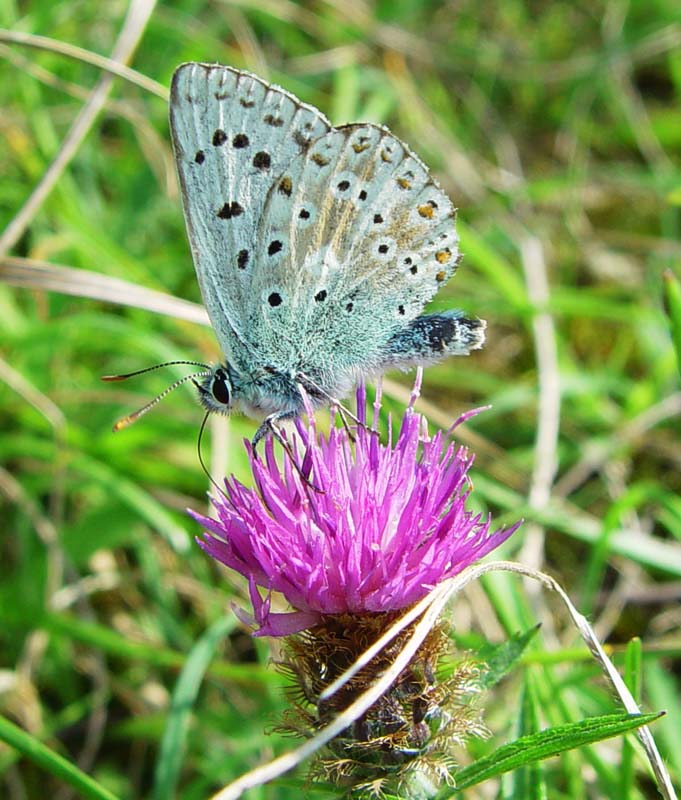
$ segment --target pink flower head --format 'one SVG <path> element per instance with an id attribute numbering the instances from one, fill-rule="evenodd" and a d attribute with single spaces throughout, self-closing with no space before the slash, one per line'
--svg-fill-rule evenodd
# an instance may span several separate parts
<path id="1" fill-rule="evenodd" d="M 275 460 L 273 438 L 266 440 L 263 461 L 246 442 L 256 488 L 248 488 L 233 478 L 225 480 L 226 494 L 212 500 L 217 520 L 190 511 L 206 530 L 198 543 L 210 556 L 248 578 L 258 635 L 289 635 L 318 624 L 323 615 L 379 613 L 402 609 L 419 600 L 441 581 L 450 578 L 497 547 L 521 524 L 490 533 L 490 520 L 465 509 L 471 489 L 467 476 L 473 460 L 464 447 L 457 447 L 440 431 L 429 439 L 425 418 L 414 411 L 419 378 L 405 412 L 396 441 L 382 444 L 379 435 L 362 423 L 354 433 L 354 443 L 345 427 L 332 427 L 327 436 L 316 431 L 313 416 L 307 425 L 297 420 L 297 454 L 302 452 L 302 469 L 321 492 L 307 486 L 286 458 L 282 469 Z M 289 613 L 275 613 L 270 610 L 271 592 L 281 592 L 295 610 Z M 365 423 L 366 389 L 357 389 L 357 406 L 360 422 Z M 381 406 L 378 395 L 374 407 L 374 424 Z M 263 600 L 258 587 L 267 590 Z"/>

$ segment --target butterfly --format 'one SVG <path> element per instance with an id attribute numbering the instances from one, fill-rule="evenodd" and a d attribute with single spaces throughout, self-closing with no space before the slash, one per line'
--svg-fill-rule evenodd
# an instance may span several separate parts
<path id="1" fill-rule="evenodd" d="M 449 355 L 465 355 L 483 345 L 485 322 L 454 311 L 421 315 L 424 306 L 455 272 L 459 258 L 454 207 L 422 161 L 384 127 L 366 122 L 333 127 L 321 112 L 281 88 L 239 69 L 218 65 L 185 62 L 173 74 L 170 104 L 170 126 L 190 247 L 205 306 L 225 361 L 207 370 L 197 384 L 200 400 L 208 411 L 226 413 L 235 407 L 263 421 L 254 436 L 254 444 L 283 421 L 304 411 L 303 389 L 313 406 L 338 402 L 358 381 L 386 370 L 434 363 Z"/>

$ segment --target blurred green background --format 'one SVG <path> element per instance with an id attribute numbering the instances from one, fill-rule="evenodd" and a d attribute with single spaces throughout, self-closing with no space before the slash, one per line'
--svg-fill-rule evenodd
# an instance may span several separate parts
<path id="1" fill-rule="evenodd" d="M 591 2 L 252 1 L 201 3 L 158 3 L 147 19 L 128 18 L 128 29 L 141 36 L 129 65 L 167 87 L 175 66 L 186 60 L 215 61 L 251 70 L 317 106 L 335 123 L 370 121 L 386 124 L 422 157 L 458 206 L 463 261 L 457 276 L 438 294 L 433 308 L 457 307 L 489 320 L 486 350 L 426 370 L 421 409 L 443 427 L 471 406 L 491 403 L 492 409 L 470 421 L 461 439 L 476 451 L 475 504 L 500 523 L 528 520 L 502 553 L 557 576 L 617 656 L 635 635 L 643 641 L 642 706 L 670 712 L 653 730 L 673 775 L 681 775 L 681 603 L 681 397 L 678 366 L 662 304 L 662 272 L 681 270 L 681 17 L 677 0 Z M 292 743 L 265 733 L 285 705 L 281 679 L 268 664 L 277 644 L 248 637 L 228 607 L 246 596 L 244 582 L 216 568 L 192 541 L 198 531 L 184 507 L 205 508 L 207 484 L 195 452 L 200 412 L 190 389 L 181 389 L 135 426 L 114 435 L 110 425 L 185 373 L 168 370 L 120 384 L 100 384 L 100 375 L 138 369 L 166 359 L 219 359 L 210 328 L 144 309 L 134 287 L 119 305 L 96 283 L 92 299 L 44 289 L 33 272 L 33 288 L 12 286 L 32 263 L 44 261 L 120 279 L 188 300 L 200 301 L 184 230 L 163 97 L 116 78 L 110 96 L 45 201 L 33 211 L 0 262 L 0 495 L 2 514 L 0 605 L 1 711 L 123 798 L 200 798 Z M 485 702 L 492 739 L 456 755 L 462 763 L 517 735 L 521 687 L 531 679 L 548 725 L 615 710 L 615 703 L 555 599 L 527 590 L 517 579 L 495 576 L 457 600 L 452 617 L 455 634 L 471 645 L 543 622 L 543 642 Z M 11 223 L 49 168 L 102 72 L 72 55 L 17 44 L 0 34 L 0 231 Z M 130 10 L 123 2 L 0 2 L 1 28 L 39 35 L 109 57 Z M 550 798 L 656 797 L 653 781 L 620 739 L 543 763 L 542 774 Z M 70 797 L 62 784 L 9 749 L 0 749 L 0 795 L 7 798 Z M 241 438 L 253 436 L 255 423 L 239 416 L 214 426 L 204 445 L 216 475 L 232 470 L 248 481 Z M 250 793 L 252 798 L 334 797 L 334 792 L 307 786 L 300 774 Z M 390 375 L 387 405 L 397 411 L 411 376 Z M 467 790 L 470 798 L 495 796 L 493 785 Z"/>

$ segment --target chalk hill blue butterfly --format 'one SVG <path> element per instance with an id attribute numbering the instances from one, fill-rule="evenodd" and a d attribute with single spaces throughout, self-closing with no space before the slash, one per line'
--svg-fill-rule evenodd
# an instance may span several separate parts
<path id="1" fill-rule="evenodd" d="M 357 123 L 333 127 L 321 112 L 288 92 L 245 71 L 219 65 L 185 63 L 175 71 L 171 89 L 170 124 L 189 240 L 203 299 L 226 362 L 204 374 L 198 388 L 202 402 L 209 411 L 226 412 L 235 407 L 264 420 L 254 438 L 255 443 L 280 421 L 303 411 L 302 386 L 315 406 L 343 397 L 358 380 L 389 368 L 433 363 L 449 355 L 465 355 L 483 345 L 485 322 L 451 311 L 420 316 L 424 306 L 455 271 L 459 259 L 454 207 L 422 162 L 384 126 Z"/>

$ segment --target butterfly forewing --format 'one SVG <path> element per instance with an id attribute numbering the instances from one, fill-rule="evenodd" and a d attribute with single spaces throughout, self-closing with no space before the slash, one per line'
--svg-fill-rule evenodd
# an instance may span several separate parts
<path id="1" fill-rule="evenodd" d="M 220 344 L 228 359 L 242 361 L 244 348 L 250 351 L 253 337 L 244 310 L 251 297 L 254 276 L 259 270 L 255 246 L 257 230 L 269 189 L 275 179 L 294 158 L 309 147 L 310 143 L 330 129 L 330 125 L 322 114 L 283 90 L 267 83 L 249 73 L 218 65 L 188 63 L 176 69 L 171 89 L 170 122 L 176 160 L 181 183 L 185 217 L 195 266 L 205 304 Z"/>

